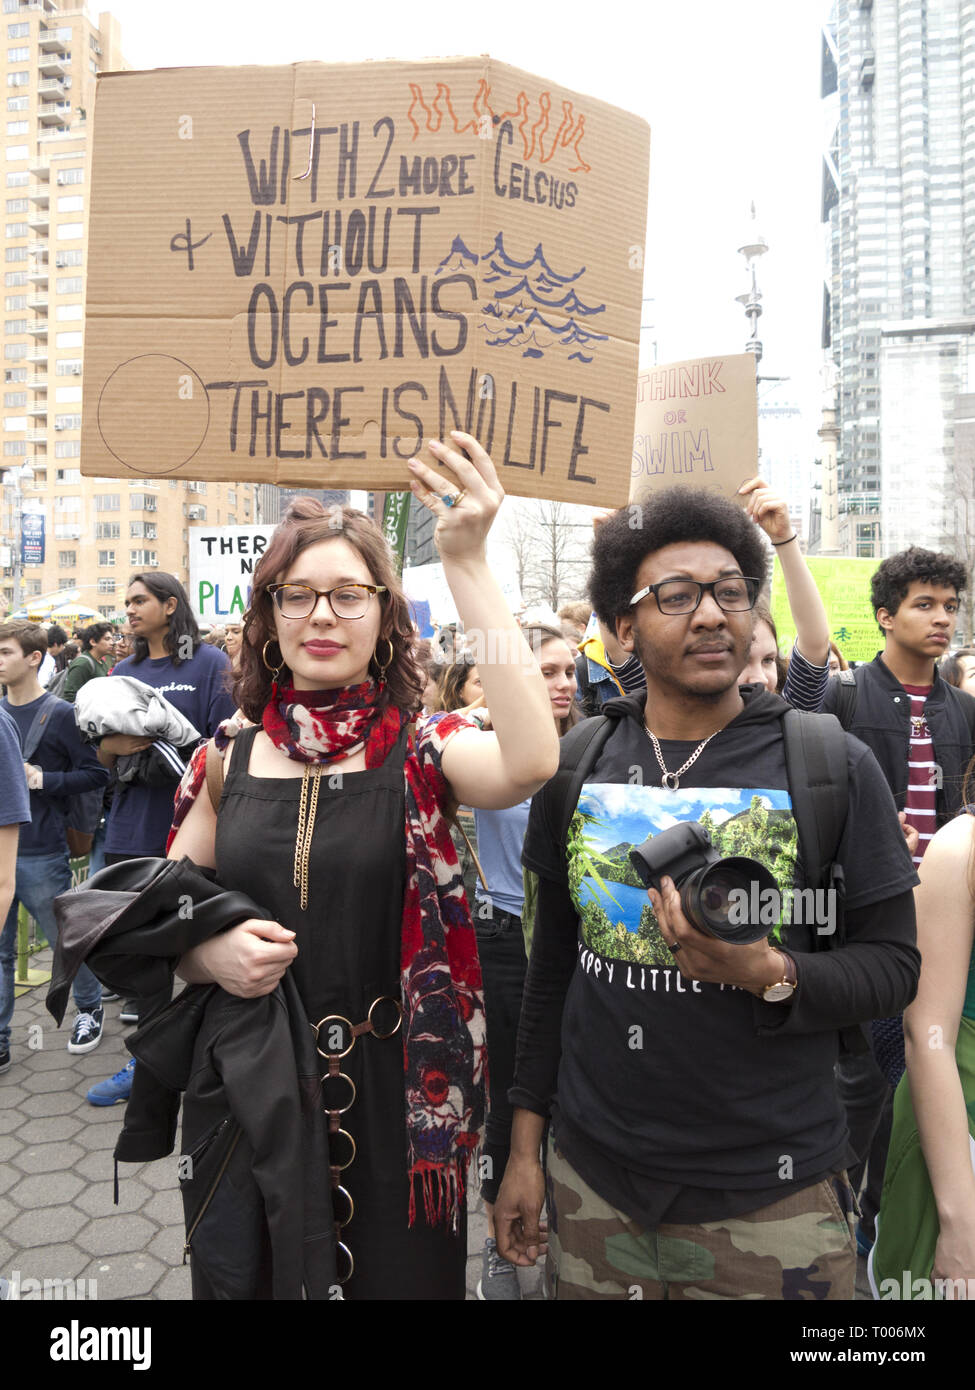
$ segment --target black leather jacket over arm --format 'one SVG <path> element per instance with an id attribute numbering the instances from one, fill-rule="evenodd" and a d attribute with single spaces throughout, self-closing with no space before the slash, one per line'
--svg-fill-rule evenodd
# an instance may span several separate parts
<path id="1" fill-rule="evenodd" d="M 139 1163 L 173 1153 L 181 1091 L 184 1095 L 183 1148 L 187 1156 L 206 1149 L 209 1136 L 221 1135 L 209 1153 L 232 1155 L 231 1181 L 214 1183 L 204 1158 L 183 1185 L 189 1245 L 220 1298 L 329 1299 L 336 1286 L 336 1251 L 329 1182 L 327 1120 L 319 1098 L 320 1074 L 312 1033 L 291 975 L 287 971 L 273 993 L 256 999 L 237 998 L 215 985 L 191 985 L 132 1035 L 127 1044 L 138 1062 L 115 1159 Z M 84 962 L 102 982 L 120 993 L 144 997 L 171 985 L 179 957 L 209 937 L 248 918 L 269 918 L 270 914 L 244 894 L 227 891 L 190 861 L 142 858 L 107 867 L 83 885 L 54 900 L 59 933 L 47 1008 L 61 1022 L 72 980 Z M 269 1243 L 271 1268 L 268 1278 L 266 1251 Z"/>

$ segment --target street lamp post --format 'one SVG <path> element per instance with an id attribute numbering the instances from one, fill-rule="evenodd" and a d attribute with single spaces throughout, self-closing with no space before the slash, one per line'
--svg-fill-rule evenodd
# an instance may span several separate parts
<path id="1" fill-rule="evenodd" d="M 15 612 L 20 608 L 23 598 L 23 563 L 22 554 L 23 482 L 33 480 L 35 470 L 27 463 L 21 466 L 8 469 L 3 473 L 3 485 L 13 488 L 12 505 L 12 525 L 13 533 L 12 548 L 13 588 L 11 612 Z"/>
<path id="2" fill-rule="evenodd" d="M 747 271 L 750 277 L 750 284 L 743 295 L 736 296 L 736 300 L 743 305 L 750 328 L 750 337 L 745 350 L 754 354 L 756 363 L 756 373 L 763 354 L 763 346 L 758 336 L 758 321 L 762 313 L 761 301 L 762 295 L 757 286 L 757 262 L 768 250 L 768 244 L 756 226 L 756 211 L 754 201 L 751 205 L 751 221 L 750 234 L 738 249 L 745 258 Z"/>

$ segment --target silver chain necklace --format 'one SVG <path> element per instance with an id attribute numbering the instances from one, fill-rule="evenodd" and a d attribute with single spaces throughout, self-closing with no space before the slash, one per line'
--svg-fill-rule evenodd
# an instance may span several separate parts
<path id="1" fill-rule="evenodd" d="M 663 774 L 661 781 L 661 787 L 676 792 L 679 788 L 679 779 L 693 764 L 710 741 L 721 730 L 717 730 L 702 741 L 683 765 L 675 772 L 668 771 L 664 762 L 658 740 L 648 726 L 644 724 L 645 730 L 652 744 L 659 765 Z"/>

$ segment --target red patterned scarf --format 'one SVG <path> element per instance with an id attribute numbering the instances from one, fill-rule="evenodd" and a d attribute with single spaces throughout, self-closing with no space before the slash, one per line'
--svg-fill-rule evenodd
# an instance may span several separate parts
<path id="1" fill-rule="evenodd" d="M 416 1179 L 421 1181 L 427 1223 L 445 1222 L 456 1228 L 470 1161 L 479 1144 L 485 1115 L 486 1042 L 481 975 L 473 926 L 447 819 L 442 811 L 451 793 L 441 771 L 441 755 L 452 734 L 473 724 L 462 716 L 449 713 L 421 721 L 411 735 L 405 762 L 406 885 L 404 894 L 401 953 L 406 1119 L 410 1181 L 410 1225 L 416 1217 Z M 296 761 L 335 763 L 364 745 L 367 768 L 380 767 L 395 746 L 407 716 L 392 705 L 377 713 L 375 684 L 370 679 L 362 685 L 334 691 L 300 691 L 275 685 L 263 718 L 263 728 L 277 748 Z M 196 752 L 177 795 L 173 835 L 205 782 L 205 744 Z M 217 734 L 218 747 L 238 730 L 228 720 Z"/>

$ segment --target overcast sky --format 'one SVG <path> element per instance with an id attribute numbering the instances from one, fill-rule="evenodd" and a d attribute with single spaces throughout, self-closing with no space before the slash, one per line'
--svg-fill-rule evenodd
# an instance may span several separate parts
<path id="1" fill-rule="evenodd" d="M 759 268 L 765 308 L 759 331 L 766 348 L 762 371 L 791 379 L 781 391 L 795 398 L 807 413 L 810 455 L 817 449 L 823 240 L 818 216 L 823 125 L 819 94 L 819 29 L 830 8 L 829 0 L 591 0 L 542 5 L 538 0 L 496 0 L 447 5 L 438 0 L 334 6 L 319 0 L 168 0 L 164 6 L 140 0 L 115 0 L 109 7 L 121 24 L 123 52 L 134 67 L 408 58 L 484 53 L 642 115 L 651 125 L 650 206 L 645 321 L 652 321 L 660 362 L 744 350 L 748 325 L 735 297 L 745 289 L 745 266 L 736 248 L 745 240 L 751 200 L 770 249 Z"/>

